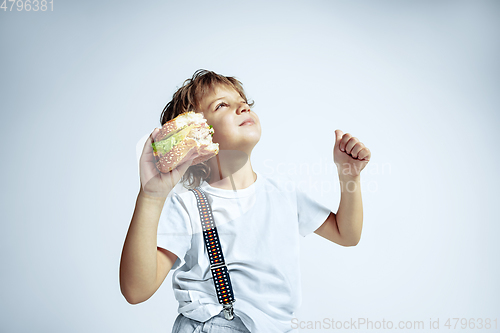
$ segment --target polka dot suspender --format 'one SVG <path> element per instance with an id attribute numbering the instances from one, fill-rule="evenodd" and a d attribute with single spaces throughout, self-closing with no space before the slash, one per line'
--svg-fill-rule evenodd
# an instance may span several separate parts
<path id="1" fill-rule="evenodd" d="M 210 262 L 211 271 L 219 303 L 223 305 L 224 315 L 227 320 L 232 320 L 234 316 L 233 309 L 233 304 L 235 301 L 232 287 L 227 267 L 225 263 L 216 227 L 214 221 L 211 208 L 205 193 L 199 186 L 194 189 L 191 189 L 197 200 L 197 204 L 200 216 L 203 232 L 204 241 L 207 249 Z"/>

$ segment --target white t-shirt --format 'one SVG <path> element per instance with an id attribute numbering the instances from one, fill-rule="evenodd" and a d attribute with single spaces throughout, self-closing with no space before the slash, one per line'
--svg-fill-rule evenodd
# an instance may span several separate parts
<path id="1" fill-rule="evenodd" d="M 291 332 L 291 321 L 302 301 L 299 259 L 299 235 L 304 237 L 312 233 L 326 220 L 331 210 L 318 203 L 296 187 L 295 183 L 286 177 L 270 178 L 256 171 L 257 180 L 247 188 L 235 191 L 216 188 L 204 182 L 200 186 L 206 192 L 211 205 L 224 258 L 227 265 L 235 299 L 234 312 L 243 322 L 250 332 Z M 157 245 L 174 253 L 178 258 L 173 266 L 172 283 L 174 294 L 179 303 L 178 312 L 189 318 L 203 322 L 218 314 L 223 308 L 216 296 L 216 291 L 210 268 L 208 255 L 203 239 L 203 234 L 195 196 L 192 191 L 172 191 L 166 201 L 159 222 L 157 238 Z"/>

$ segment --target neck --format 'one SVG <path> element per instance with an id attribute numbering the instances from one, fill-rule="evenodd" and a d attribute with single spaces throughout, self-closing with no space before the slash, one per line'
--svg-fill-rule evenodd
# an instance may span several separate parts
<path id="1" fill-rule="evenodd" d="M 209 184 L 213 187 L 230 190 L 238 190 L 247 188 L 254 183 L 256 179 L 256 175 L 253 170 L 251 165 L 250 156 L 243 152 L 235 150 L 221 150 L 217 155 L 208 161 L 211 169 L 211 175 Z"/>

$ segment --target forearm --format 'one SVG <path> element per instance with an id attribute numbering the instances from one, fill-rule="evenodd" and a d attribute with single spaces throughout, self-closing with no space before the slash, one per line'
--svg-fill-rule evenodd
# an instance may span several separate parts
<path id="1" fill-rule="evenodd" d="M 122 293 L 129 302 L 134 303 L 144 301 L 140 298 L 153 293 L 150 289 L 154 289 L 157 272 L 157 237 L 158 223 L 165 200 L 165 198 L 157 198 L 146 195 L 141 190 L 138 195 L 135 208 L 123 248 L 120 267 L 120 285 Z"/>
<path id="2" fill-rule="evenodd" d="M 336 217 L 337 223 L 341 237 L 351 244 L 356 245 L 359 241 L 361 236 L 363 220 L 363 212 L 361 191 L 360 180 L 360 176 L 352 177 L 353 176 L 346 177 L 341 175 L 339 176 L 341 188 L 341 198 L 339 208 Z"/>

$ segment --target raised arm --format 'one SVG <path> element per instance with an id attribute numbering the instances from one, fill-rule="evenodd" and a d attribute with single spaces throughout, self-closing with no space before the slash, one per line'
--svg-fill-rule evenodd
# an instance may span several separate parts
<path id="1" fill-rule="evenodd" d="M 143 150 L 140 161 L 140 167 L 141 187 L 136 202 L 135 208 L 123 247 L 120 265 L 120 290 L 129 303 L 134 304 L 143 302 L 151 297 L 161 285 L 177 258 L 174 254 L 166 250 L 157 248 L 157 235 L 159 219 L 167 196 L 180 179 L 196 156 L 191 156 L 184 162 L 168 173 L 160 173 L 156 168 L 151 144 L 159 129 L 155 129 L 146 143 Z"/>

